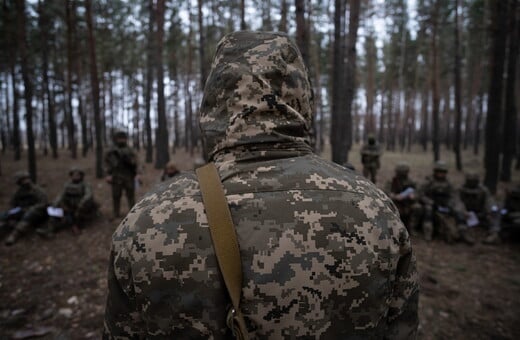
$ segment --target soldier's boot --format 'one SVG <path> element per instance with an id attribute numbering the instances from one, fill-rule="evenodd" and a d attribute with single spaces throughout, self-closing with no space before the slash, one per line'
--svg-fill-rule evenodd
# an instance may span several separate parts
<path id="1" fill-rule="evenodd" d="M 423 223 L 423 227 L 424 239 L 429 242 L 430 241 L 432 240 L 433 236 L 433 225 L 431 221 L 427 221 Z"/>
<path id="2" fill-rule="evenodd" d="M 51 222 L 48 222 L 46 226 L 39 228 L 36 229 L 36 233 L 40 236 L 44 238 L 53 238 L 55 234 L 55 224 Z"/>
<path id="3" fill-rule="evenodd" d="M 5 240 L 5 244 L 6 246 L 10 246 L 17 242 L 17 240 L 21 237 L 21 233 L 19 230 L 15 229 L 14 229 Z"/>
<path id="4" fill-rule="evenodd" d="M 476 243 L 475 239 L 469 232 L 467 228 L 463 229 L 459 229 L 460 231 L 460 240 L 465 243 L 469 245 L 473 245 Z"/>
<path id="5" fill-rule="evenodd" d="M 497 244 L 501 243 L 501 239 L 498 232 L 491 232 L 483 241 L 484 244 L 492 245 L 493 244 Z"/>

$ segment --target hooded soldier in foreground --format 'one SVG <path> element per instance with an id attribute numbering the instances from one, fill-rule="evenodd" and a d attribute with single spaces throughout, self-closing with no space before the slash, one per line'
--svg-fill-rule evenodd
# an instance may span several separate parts
<path id="1" fill-rule="evenodd" d="M 408 234 L 390 200 L 369 181 L 338 165 L 322 160 L 309 147 L 312 109 L 312 97 L 306 69 L 296 45 L 283 33 L 237 32 L 224 37 L 219 44 L 206 85 L 200 112 L 200 125 L 209 160 L 215 163 L 222 181 L 238 239 L 243 273 L 241 307 L 250 338 L 293 338 L 300 337 L 337 339 L 356 338 L 413 338 L 418 327 L 417 311 L 418 293 L 417 272 Z M 114 233 L 108 278 L 108 294 L 105 318 L 104 338 L 179 338 L 226 339 L 231 337 L 225 321 L 230 301 L 217 264 L 198 181 L 194 173 L 184 173 L 157 187 L 136 204 Z"/>

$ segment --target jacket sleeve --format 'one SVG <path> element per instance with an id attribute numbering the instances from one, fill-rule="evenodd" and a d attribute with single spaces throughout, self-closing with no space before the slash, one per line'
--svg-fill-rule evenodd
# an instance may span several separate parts
<path id="1" fill-rule="evenodd" d="M 145 333 L 143 333 L 146 329 L 143 324 L 136 302 L 131 267 L 131 259 L 127 248 L 117 248 L 113 245 L 112 247 L 108 271 L 108 293 L 104 319 L 104 324 L 103 339 L 145 339 Z"/>
<path id="2" fill-rule="evenodd" d="M 65 185 L 61 192 L 56 198 L 53 202 L 52 205 L 55 207 L 59 207 L 63 202 L 64 197 L 65 195 L 66 185 Z"/>
<path id="3" fill-rule="evenodd" d="M 84 187 L 85 189 L 84 194 L 79 203 L 79 205 L 80 207 L 86 203 L 93 199 L 92 189 L 91 188 L 90 184 L 86 183 L 85 182 Z"/>
<path id="4" fill-rule="evenodd" d="M 400 236 L 400 251 L 401 255 L 397 265 L 395 277 L 387 320 L 388 326 L 388 331 L 385 339 L 412 339 L 416 338 L 419 321 L 418 320 L 418 299 L 419 293 L 418 276 L 416 268 L 416 261 L 411 246 L 408 233 L 403 229 Z"/>

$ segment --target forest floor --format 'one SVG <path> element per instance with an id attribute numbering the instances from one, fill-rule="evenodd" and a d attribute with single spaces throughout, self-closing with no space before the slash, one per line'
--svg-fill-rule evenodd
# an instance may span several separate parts
<path id="1" fill-rule="evenodd" d="M 67 178 L 68 169 L 74 164 L 86 169 L 86 179 L 92 184 L 96 198 L 101 204 L 101 215 L 77 236 L 68 231 L 62 231 L 49 240 L 33 235 L 27 236 L 10 248 L 0 244 L 0 339 L 22 339 L 39 336 L 43 339 L 98 339 L 102 328 L 106 289 L 106 274 L 111 236 L 119 221 L 111 220 L 111 203 L 109 187 L 104 181 L 95 179 L 93 154 L 73 162 L 63 150 L 58 161 L 38 155 L 39 182 L 52 200 L 58 194 Z M 520 245 L 508 243 L 492 246 L 479 243 L 472 247 L 464 244 L 448 245 L 438 240 L 427 243 L 419 235 L 411 238 L 418 263 L 421 289 L 419 339 L 520 339 Z M 382 168 L 378 176 L 378 184 L 385 183 L 392 175 L 395 164 L 400 160 L 407 160 L 412 166 L 411 176 L 419 182 L 431 173 L 431 153 L 425 153 L 417 149 L 411 153 L 385 152 L 382 159 Z M 1 171 L 0 182 L 0 211 L 7 209 L 10 196 L 15 189 L 12 174 L 19 169 L 26 169 L 26 161 L 14 162 L 12 153 L 0 154 Z M 159 180 L 160 172 L 147 163 L 144 168 L 144 183 L 137 193 L 139 198 Z M 181 170 L 192 169 L 193 159 L 188 153 L 179 151 L 173 157 Z M 468 153 L 463 156 L 465 169 L 482 169 L 482 161 Z M 463 174 L 452 170 L 449 174 L 450 180 L 457 186 L 463 183 Z M 359 146 L 355 146 L 350 157 L 354 166 L 360 170 Z M 445 151 L 443 155 L 453 170 L 453 155 Z M 508 184 L 500 183 L 497 197 L 501 199 Z M 481 241 L 485 234 L 484 230 L 475 230 L 476 236 Z M 513 176 L 516 183 L 520 182 L 520 174 L 517 170 Z"/>

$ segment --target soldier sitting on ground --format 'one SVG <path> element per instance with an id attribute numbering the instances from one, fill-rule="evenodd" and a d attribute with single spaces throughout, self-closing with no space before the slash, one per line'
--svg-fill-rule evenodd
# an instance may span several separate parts
<path id="1" fill-rule="evenodd" d="M 477 173 L 471 172 L 465 174 L 465 181 L 463 185 L 459 190 L 460 199 L 464 205 L 466 211 L 467 223 L 470 227 L 478 225 L 489 229 L 489 234 L 484 241 L 484 243 L 496 243 L 500 241 L 499 236 L 500 225 L 499 220 L 500 216 L 498 207 L 489 191 L 484 185 L 480 184 L 480 179 Z"/>
<path id="2" fill-rule="evenodd" d="M 422 212 L 422 208 L 417 199 L 417 192 L 416 194 L 417 187 L 415 182 L 411 179 L 409 177 L 410 166 L 404 162 L 400 162 L 395 169 L 395 175 L 386 185 L 385 190 L 387 194 L 392 200 L 397 207 L 399 211 L 401 219 L 410 233 L 416 228 Z"/>
<path id="3" fill-rule="evenodd" d="M 501 234 L 503 239 L 513 240 L 518 241 L 520 238 L 520 183 L 512 189 L 507 192 L 504 204 L 502 211 L 501 226 Z"/>
<path id="4" fill-rule="evenodd" d="M 377 172 L 380 167 L 380 160 L 381 152 L 380 147 L 375 138 L 372 134 L 368 134 L 368 143 L 363 145 L 361 152 L 361 159 L 363 167 L 363 176 L 370 179 L 374 183 L 376 183 Z"/>
<path id="5" fill-rule="evenodd" d="M 458 241 L 463 241 L 469 244 L 473 244 L 474 240 L 468 235 L 463 208 L 457 205 L 454 188 L 447 178 L 448 167 L 444 161 L 437 161 L 433 167 L 433 177 L 427 177 L 425 182 L 421 187 L 419 195 L 424 210 L 422 227 L 426 241 L 431 241 L 435 233 L 437 234 L 447 242 L 452 243 Z"/>
<path id="6" fill-rule="evenodd" d="M 120 217 L 120 206 L 122 193 L 125 192 L 128 203 L 129 209 L 135 204 L 135 182 L 140 180 L 138 173 L 138 164 L 136 152 L 127 144 L 128 137 L 126 132 L 122 131 L 118 131 L 114 133 L 114 146 L 108 150 L 105 155 L 105 162 L 107 175 L 106 180 L 112 187 L 113 213 L 115 218 Z"/>
<path id="7" fill-rule="evenodd" d="M 28 172 L 23 171 L 17 173 L 15 176 L 16 183 L 19 187 L 12 198 L 10 204 L 11 208 L 5 216 L 6 224 L 11 226 L 12 230 L 4 243 L 9 246 L 13 244 L 22 236 L 28 232 L 30 228 L 34 228 L 39 224 L 44 223 L 47 218 L 46 210 L 47 202 L 47 196 L 42 188 L 32 182 Z"/>
<path id="8" fill-rule="evenodd" d="M 63 190 L 53 203 L 53 208 L 57 208 L 62 209 L 62 216 L 51 216 L 47 230 L 39 229 L 39 233 L 45 232 L 46 234 L 50 234 L 61 229 L 70 228 L 74 234 L 79 234 L 80 228 L 84 227 L 84 222 L 94 217 L 96 213 L 98 206 L 94 200 L 90 184 L 84 181 L 84 171 L 78 168 L 72 168 L 69 172 L 70 181 L 66 183 Z M 55 215 L 61 215 L 60 213 Z"/>
<path id="9" fill-rule="evenodd" d="M 161 182 L 168 180 L 180 173 L 175 164 L 173 161 L 169 161 L 165 166 L 163 173 L 161 177 Z"/>

